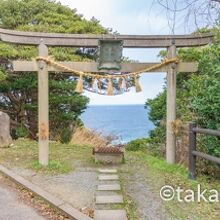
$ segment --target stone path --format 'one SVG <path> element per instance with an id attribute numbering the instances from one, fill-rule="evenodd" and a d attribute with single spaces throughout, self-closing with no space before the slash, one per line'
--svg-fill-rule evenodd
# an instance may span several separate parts
<path id="1" fill-rule="evenodd" d="M 120 191 L 121 190 L 121 186 L 119 184 L 115 183 L 116 184 L 104 184 L 98 185 L 98 191 Z"/>
<path id="2" fill-rule="evenodd" d="M 99 179 L 99 184 L 97 188 L 97 192 L 95 200 L 96 204 L 96 208 L 94 214 L 94 220 L 127 220 L 126 211 L 122 209 L 116 209 L 112 210 L 110 205 L 119 204 L 123 204 L 123 197 L 120 193 L 121 187 L 119 183 L 119 177 L 116 169 L 100 169 L 99 172 L 98 181 Z"/>
<path id="3" fill-rule="evenodd" d="M 123 204 L 123 197 L 120 195 L 108 195 L 106 196 L 96 196 L 96 204 L 107 204 L 111 203 L 116 204 Z"/>
<path id="4" fill-rule="evenodd" d="M 119 180 L 119 179 L 118 175 L 99 175 L 98 179 L 101 180 Z"/>

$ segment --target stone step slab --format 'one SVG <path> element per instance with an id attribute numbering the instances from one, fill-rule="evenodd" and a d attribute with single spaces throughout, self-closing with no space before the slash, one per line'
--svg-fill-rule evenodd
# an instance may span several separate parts
<path id="1" fill-rule="evenodd" d="M 94 215 L 94 220 L 127 220 L 126 211 L 124 210 L 95 210 Z"/>
<path id="2" fill-rule="evenodd" d="M 114 204 L 119 204 L 123 203 L 123 197 L 120 195 L 110 195 L 106 196 L 96 196 L 96 204 L 112 204 L 116 203 Z"/>
<path id="3" fill-rule="evenodd" d="M 118 180 L 119 178 L 119 176 L 117 175 L 99 175 L 98 178 L 100 180 Z"/>
<path id="4" fill-rule="evenodd" d="M 115 169 L 99 169 L 99 171 L 98 169 L 99 173 L 105 173 L 109 174 L 112 173 L 110 174 L 117 173 L 117 170 Z"/>
<path id="5" fill-rule="evenodd" d="M 104 185 L 103 183 L 102 185 L 98 185 L 98 186 L 97 190 L 100 191 L 120 191 L 121 189 L 121 188 L 119 184 L 106 184 Z"/>

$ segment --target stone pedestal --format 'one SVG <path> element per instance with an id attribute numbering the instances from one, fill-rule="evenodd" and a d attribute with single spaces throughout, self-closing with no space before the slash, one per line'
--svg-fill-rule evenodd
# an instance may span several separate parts
<path id="1" fill-rule="evenodd" d="M 10 117 L 8 116 L 9 115 L 3 112 L 0 112 L 0 148 L 5 147 L 9 147 L 10 143 L 11 145 L 12 139 L 10 133 Z"/>

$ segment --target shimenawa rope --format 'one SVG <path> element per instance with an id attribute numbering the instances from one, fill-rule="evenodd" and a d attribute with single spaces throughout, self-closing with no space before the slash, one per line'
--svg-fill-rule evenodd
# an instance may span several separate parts
<path id="1" fill-rule="evenodd" d="M 136 92 L 140 92 L 141 91 L 141 87 L 138 81 L 139 75 L 143 73 L 149 72 L 172 63 L 178 63 L 178 58 L 164 59 L 162 62 L 140 70 L 129 73 L 123 74 L 107 74 L 103 75 L 99 74 L 95 74 L 87 72 L 80 71 L 66 66 L 59 63 L 53 60 L 52 58 L 40 56 L 36 58 L 36 61 L 43 61 L 50 65 L 60 69 L 66 72 L 70 72 L 74 74 L 79 76 L 79 79 L 75 91 L 81 93 L 83 90 L 83 77 L 90 77 L 94 79 L 108 79 L 108 83 L 107 94 L 109 95 L 113 95 L 113 90 L 112 79 L 115 78 L 124 79 L 128 77 L 134 77 L 135 81 Z"/>

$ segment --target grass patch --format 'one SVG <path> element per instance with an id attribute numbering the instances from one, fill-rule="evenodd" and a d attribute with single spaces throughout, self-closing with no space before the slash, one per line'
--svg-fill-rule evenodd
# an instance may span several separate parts
<path id="1" fill-rule="evenodd" d="M 124 208 L 126 211 L 128 219 L 133 220 L 138 220 L 137 209 L 136 205 L 135 204 L 132 200 L 132 199 L 126 192 L 124 188 L 125 187 L 123 187 L 122 192 L 124 200 Z M 121 185 L 123 186 L 123 184 Z"/>
<path id="2" fill-rule="evenodd" d="M 121 177 L 120 179 L 120 183 L 121 187 L 122 187 L 120 191 L 117 191 L 117 194 L 121 195 L 121 194 L 123 195 L 124 203 L 122 204 L 112 204 L 110 205 L 110 209 L 115 210 L 121 209 L 125 209 L 127 214 L 128 219 L 131 220 L 138 220 L 137 212 L 137 208 L 134 202 L 135 201 L 132 201 L 131 197 L 126 193 L 124 183 Z"/>
<path id="3" fill-rule="evenodd" d="M 178 186 L 185 190 L 190 189 L 196 192 L 198 184 L 200 184 L 202 189 L 209 189 L 207 190 L 216 189 L 220 194 L 220 180 L 203 175 L 199 174 L 196 180 L 189 180 L 187 168 L 181 165 L 173 165 L 169 164 L 162 158 L 154 157 L 142 151 L 135 152 L 126 152 L 126 157 L 127 175 L 131 175 L 135 172 L 139 172 L 139 169 L 142 169 L 142 176 L 144 174 L 145 182 L 151 189 L 164 206 L 168 213 L 176 219 L 182 219 L 209 220 L 216 220 L 220 219 L 220 202 L 213 203 L 199 202 L 184 203 L 186 202 L 178 202 L 176 199 L 168 202 L 164 202 L 160 199 L 159 194 L 161 187 L 165 185 L 170 185 L 176 190 Z"/>
<path id="4" fill-rule="evenodd" d="M 38 172 L 46 174 L 54 174 L 65 173 L 69 172 L 74 169 L 78 166 L 82 167 L 91 166 L 97 166 L 99 165 L 94 163 L 92 155 L 92 146 L 82 146 L 71 144 L 64 144 L 56 142 L 50 142 L 49 147 L 49 165 L 46 167 L 41 166 L 38 162 L 38 145 L 36 141 L 29 140 L 22 138 L 13 142 L 14 146 L 9 148 L 4 148 L 0 149 L 0 163 L 8 167 L 12 167 L 14 166 L 32 169 Z"/>
<path id="5" fill-rule="evenodd" d="M 35 160 L 30 164 L 30 168 L 39 172 L 48 173 L 67 173 L 71 171 L 72 169 L 72 168 L 69 163 L 63 162 L 65 163 L 58 162 L 60 161 L 50 160 L 48 166 L 44 166 L 40 164 L 39 163 L 37 160 Z"/>

